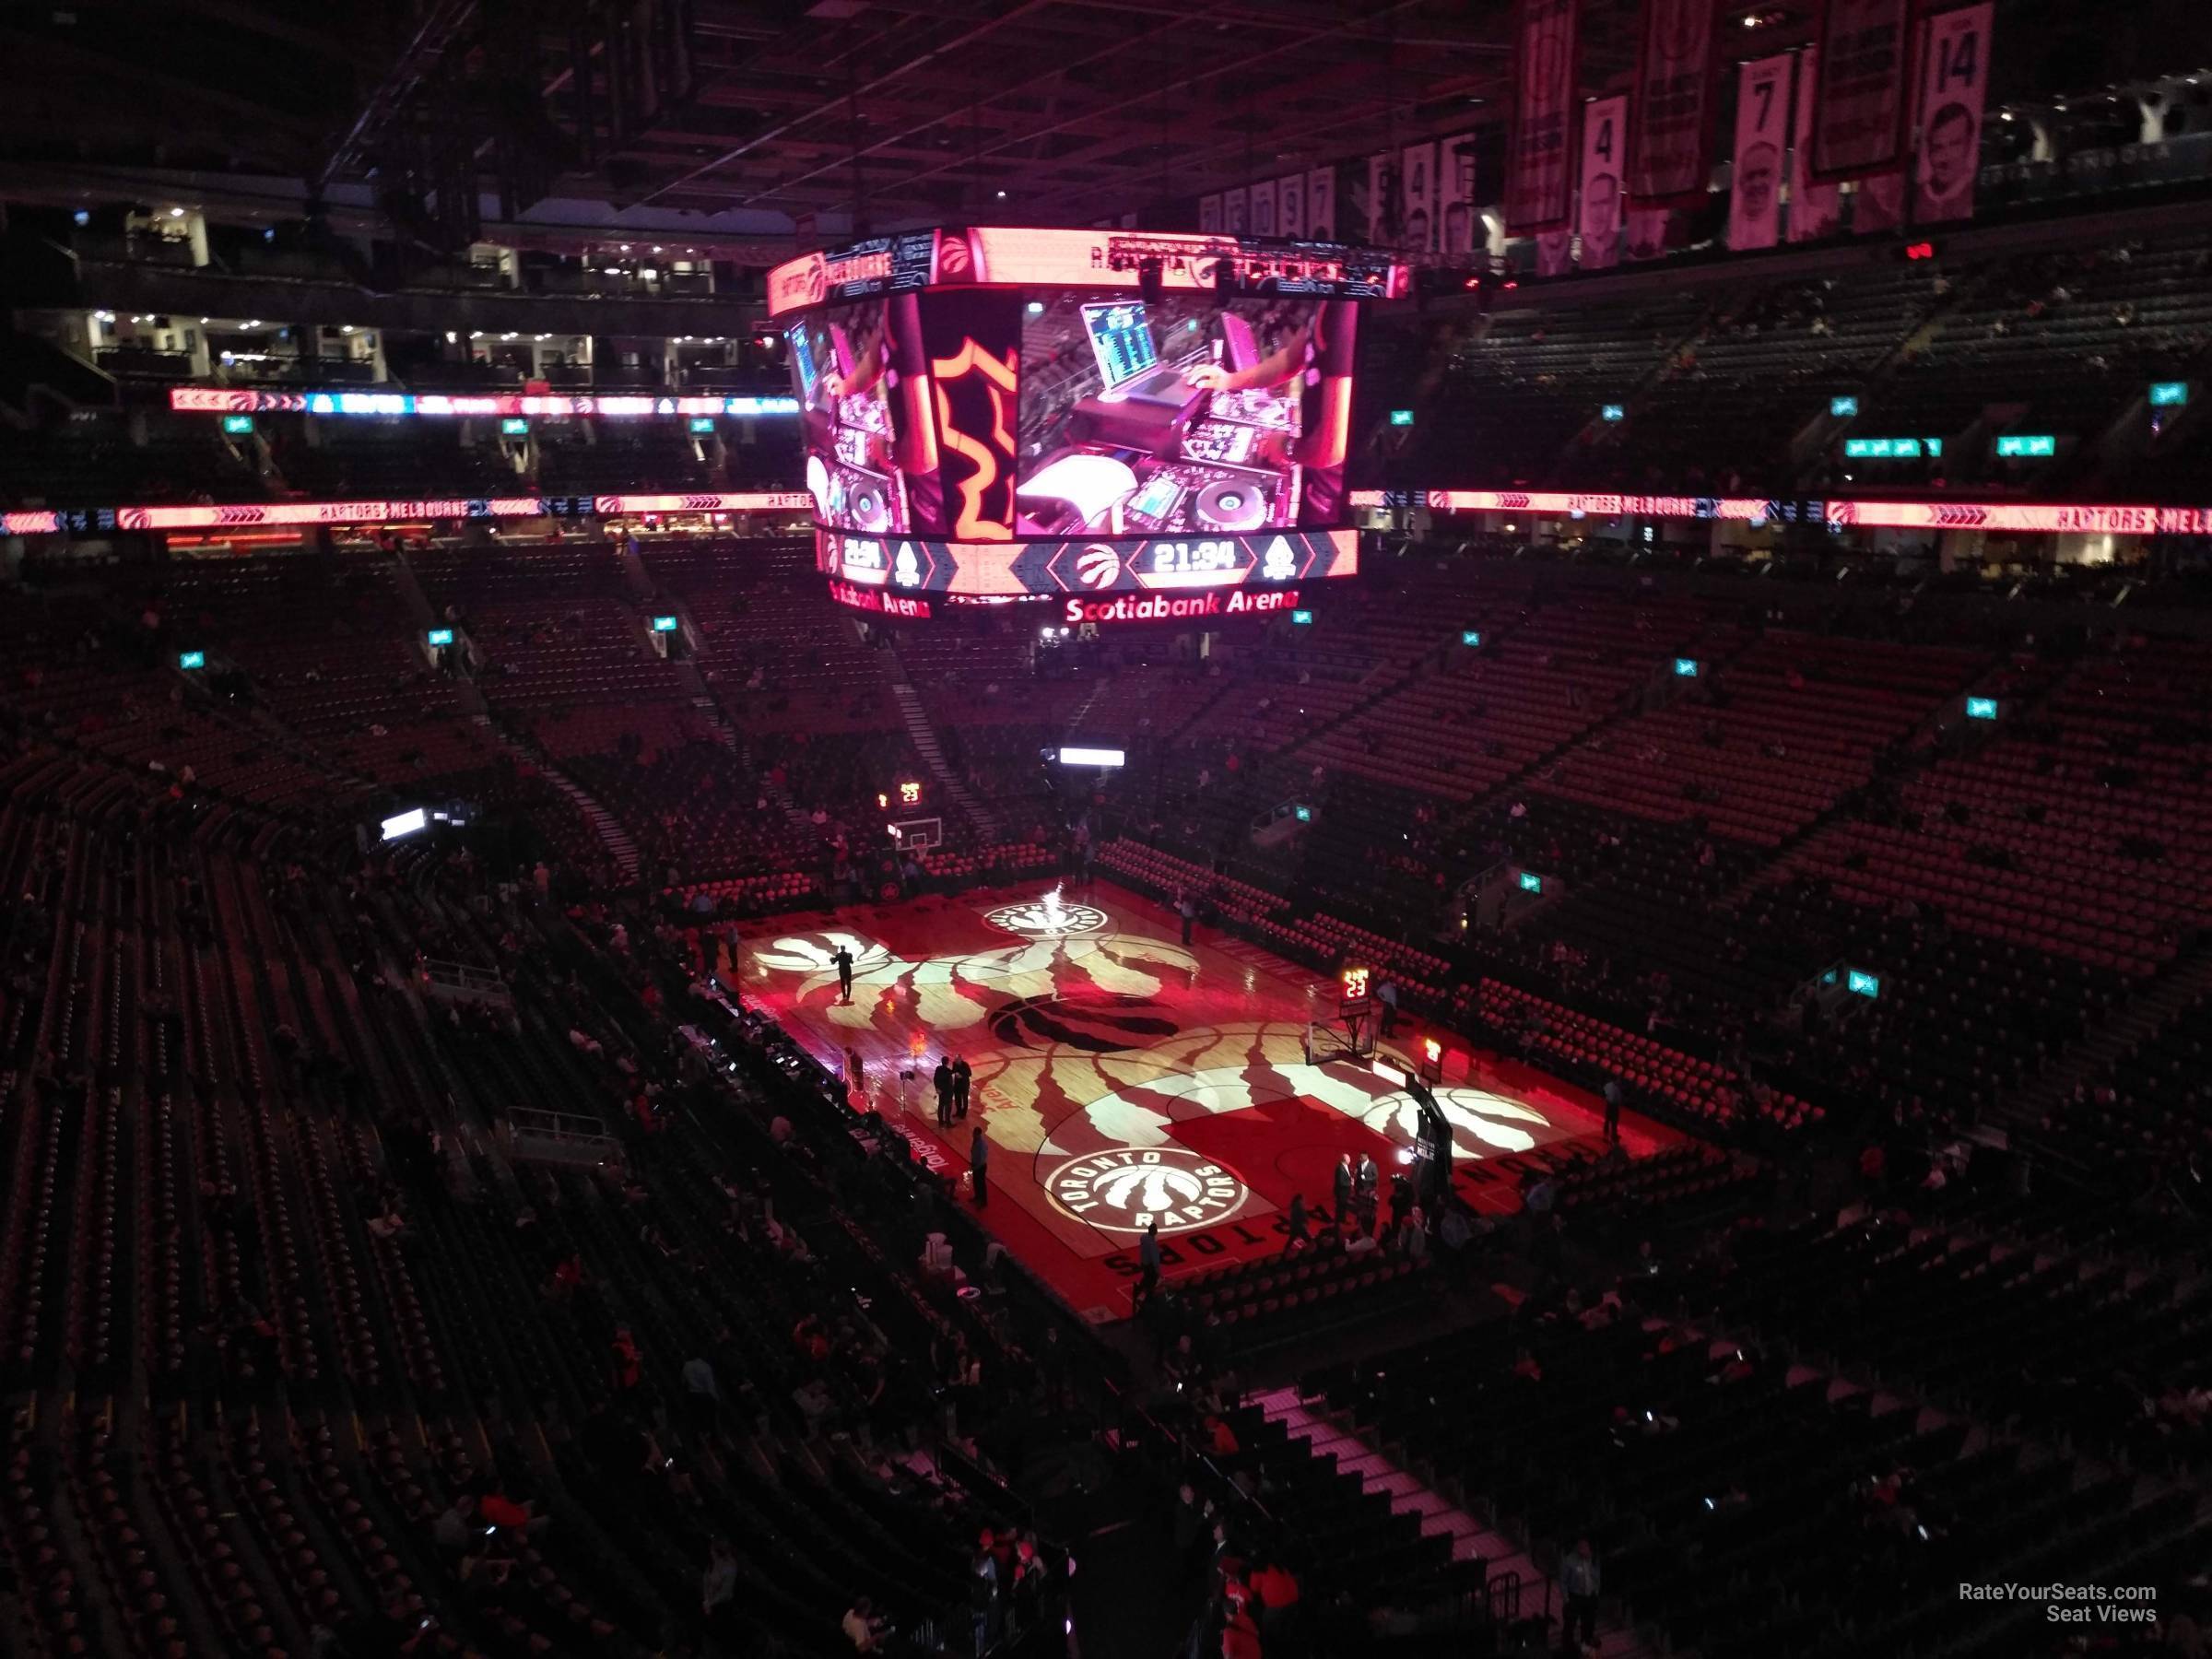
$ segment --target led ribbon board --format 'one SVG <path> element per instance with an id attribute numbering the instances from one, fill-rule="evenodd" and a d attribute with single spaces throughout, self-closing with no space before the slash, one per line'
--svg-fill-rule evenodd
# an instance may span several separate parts
<path id="1" fill-rule="evenodd" d="M 288 413 L 359 417 L 646 418 L 666 417 L 791 417 L 799 414 L 799 399 L 784 395 L 703 395 L 497 394 L 448 394 L 329 390 L 297 392 L 224 387 L 180 386 L 170 389 L 169 399 L 172 412 L 237 415 Z"/>
<path id="2" fill-rule="evenodd" d="M 723 492 L 693 494 L 465 498 L 317 502 L 293 501 L 214 505 L 146 506 L 0 513 L 0 534 L 38 535 L 385 524 L 394 522 L 776 512 L 796 514 L 809 510 L 810 497 L 795 492 Z"/>
<path id="3" fill-rule="evenodd" d="M 1880 528 L 1979 529 L 2025 534 L 2212 535 L 2212 506 L 1940 500 L 1789 500 L 1566 492 L 1460 490 L 1394 492 L 1361 490 L 1347 497 L 1353 508 L 1427 507 L 1434 512 L 1493 512 L 1616 518 L 1627 516 L 1775 523 L 1816 523 Z"/>

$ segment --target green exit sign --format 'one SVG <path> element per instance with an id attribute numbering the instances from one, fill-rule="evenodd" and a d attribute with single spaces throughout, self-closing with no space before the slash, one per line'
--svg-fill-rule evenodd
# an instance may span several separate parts
<path id="1" fill-rule="evenodd" d="M 2148 401 L 2152 407 L 2175 407 L 2186 406 L 2189 398 L 2189 383 L 2183 381 L 2151 382 L 2148 392 Z"/>
<path id="2" fill-rule="evenodd" d="M 1943 453 L 1943 440 L 1938 437 L 1869 437 L 1844 440 L 1844 455 L 1850 459 L 1920 459 L 1924 457 L 1940 458 Z"/>
<path id="3" fill-rule="evenodd" d="M 1831 418 L 1855 418 L 1859 413 L 1859 399 L 1854 395 L 1838 395 L 1830 397 L 1830 411 Z"/>
<path id="4" fill-rule="evenodd" d="M 222 418 L 221 427 L 224 434 L 233 436 L 250 436 L 254 431 L 254 422 L 250 415 L 227 415 Z"/>
<path id="5" fill-rule="evenodd" d="M 2012 434 L 1999 437 L 1996 441 L 1996 454 L 2001 458 L 2048 458 L 2055 455 L 2055 436 L 2051 434 Z"/>
<path id="6" fill-rule="evenodd" d="M 518 418 L 502 418 L 500 425 L 501 435 L 511 437 L 523 437 L 529 435 L 530 428 L 528 419 Z"/>
<path id="7" fill-rule="evenodd" d="M 194 650 L 179 653 L 178 663 L 179 668 L 185 671 L 203 670 L 206 666 L 206 653 L 202 651 Z"/>
<path id="8" fill-rule="evenodd" d="M 1471 648 L 1479 647 L 1482 641 L 1481 630 L 1474 629 L 1463 629 L 1460 636 L 1463 646 Z"/>
<path id="9" fill-rule="evenodd" d="M 1518 874 L 1518 885 L 1521 890 L 1534 894 L 1541 894 L 1543 890 L 1543 878 L 1535 873 L 1523 871 Z"/>
<path id="10" fill-rule="evenodd" d="M 1606 404 L 1601 406 L 1601 418 L 1607 422 L 1619 422 L 1625 418 L 1625 406 L 1618 404 Z"/>
<path id="11" fill-rule="evenodd" d="M 1996 699 L 1981 697 L 1968 697 L 1965 703 L 1965 712 L 1968 719 L 1994 721 L 1998 718 L 1998 703 Z"/>
<path id="12" fill-rule="evenodd" d="M 1389 424 L 1394 427 L 1412 427 L 1415 423 L 1415 411 L 1409 409 L 1392 409 L 1389 414 Z"/>
<path id="13" fill-rule="evenodd" d="M 679 623 L 677 617 L 671 615 L 658 615 L 651 618 L 651 630 L 656 633 L 673 633 L 678 630 Z"/>
<path id="14" fill-rule="evenodd" d="M 1294 625 L 1303 626 L 1312 624 L 1313 620 L 1313 612 L 1309 609 L 1295 609 L 1291 614 L 1291 620 Z"/>
<path id="15" fill-rule="evenodd" d="M 690 418 L 688 425 L 689 431 L 696 435 L 712 435 L 715 429 L 715 422 L 712 417 L 695 417 Z"/>

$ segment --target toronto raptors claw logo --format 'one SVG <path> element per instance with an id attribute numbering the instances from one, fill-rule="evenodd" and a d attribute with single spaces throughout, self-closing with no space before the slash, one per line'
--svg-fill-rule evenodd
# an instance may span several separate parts
<path id="1" fill-rule="evenodd" d="M 986 912 L 985 921 L 1004 931 L 1032 938 L 1056 938 L 1096 933 L 1107 926 L 1110 919 L 1105 912 L 1092 904 L 1060 904 L 1053 894 L 1042 899 L 1002 906 Z"/>
<path id="2" fill-rule="evenodd" d="M 1077 999 L 1049 994 L 1012 1001 L 992 1016 L 992 1032 L 1000 1041 L 1027 1048 L 1067 1047 L 1096 1053 L 1120 1053 L 1150 1047 L 1159 1040 L 1175 1035 L 1181 1028 L 1162 1012 L 1164 1006 L 1147 996 L 1093 996 Z"/>
<path id="3" fill-rule="evenodd" d="M 1240 1211 L 1251 1194 L 1248 1186 L 1231 1171 L 1185 1147 L 1165 1147 L 1155 1148 L 1123 1148 L 1070 1159 L 1053 1168 L 1043 1183 L 1053 1203 L 1073 1217 L 1102 1230 L 1139 1234 L 1156 1221 L 1163 1233 L 1184 1231 L 1223 1221 Z"/>
<path id="4" fill-rule="evenodd" d="M 757 951 L 756 960 L 760 967 L 781 972 L 833 975 L 837 969 L 833 956 L 841 944 L 853 956 L 855 975 L 865 975 L 889 965 L 893 959 L 885 945 L 850 933 L 828 932 L 817 934 L 783 935 Z"/>
<path id="5" fill-rule="evenodd" d="M 1092 543 L 1084 547 L 1078 555 L 1077 562 L 1077 577 L 1086 586 L 1095 589 L 1104 588 L 1112 584 L 1120 573 L 1121 564 L 1119 556 L 1112 547 L 1100 543 Z"/>

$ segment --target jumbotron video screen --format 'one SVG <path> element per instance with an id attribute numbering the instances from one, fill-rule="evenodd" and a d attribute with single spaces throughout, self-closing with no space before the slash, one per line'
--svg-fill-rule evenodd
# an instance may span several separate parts
<path id="1" fill-rule="evenodd" d="M 794 261 L 770 274 L 770 311 L 787 335 L 823 570 L 841 603 L 906 617 L 928 616 L 934 604 L 1174 592 L 1178 615 L 1204 614 L 1193 596 L 1245 586 L 1275 588 L 1357 573 L 1345 487 L 1360 304 L 1403 293 L 1406 274 L 1382 254 L 1330 244 L 1118 231 L 982 229 L 908 233 Z"/>

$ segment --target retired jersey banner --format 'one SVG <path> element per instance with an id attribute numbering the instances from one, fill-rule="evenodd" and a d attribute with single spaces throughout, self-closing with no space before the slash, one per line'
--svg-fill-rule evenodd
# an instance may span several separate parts
<path id="1" fill-rule="evenodd" d="M 1628 97 L 1624 94 L 1593 101 L 1584 108 L 1577 223 L 1581 238 L 1580 266 L 1584 269 L 1610 268 L 1620 261 L 1622 216 L 1621 152 L 1627 139 Z"/>
<path id="2" fill-rule="evenodd" d="M 1515 29 L 1515 101 L 1509 138 L 1504 210 L 1509 234 L 1561 229 L 1571 222 L 1572 182 L 1571 145 L 1575 107 L 1577 0 L 1519 0 Z"/>
<path id="3" fill-rule="evenodd" d="M 1395 154 L 1386 153 L 1370 157 L 1367 164 L 1364 200 L 1359 206 L 1364 218 L 1366 240 L 1376 246 L 1394 246 L 1397 236 L 1397 176 Z"/>
<path id="4" fill-rule="evenodd" d="M 1741 67 L 1734 138 L 1728 245 L 1732 251 L 1771 249 L 1779 240 L 1780 203 L 1788 131 L 1793 59 L 1784 53 L 1746 63 Z"/>
<path id="5" fill-rule="evenodd" d="M 1250 234 L 1260 238 L 1277 235 L 1277 187 L 1273 180 L 1249 186 L 1249 207 L 1248 221 Z"/>
<path id="6" fill-rule="evenodd" d="M 1239 235 L 1246 233 L 1248 196 L 1246 189 L 1239 188 L 1224 192 L 1222 197 L 1222 218 L 1220 229 L 1225 234 Z"/>
<path id="7" fill-rule="evenodd" d="M 1222 228 L 1221 219 L 1222 197 L 1218 192 L 1200 198 L 1198 203 L 1197 228 L 1201 234 L 1218 233 Z"/>
<path id="8" fill-rule="evenodd" d="M 1443 254 L 1467 254 L 1476 252 L 1478 233 L 1476 182 L 1477 138 L 1473 133 L 1441 140 L 1437 147 L 1437 189 L 1440 206 L 1436 249 Z"/>
<path id="9" fill-rule="evenodd" d="M 1828 0 L 1819 43 L 1813 123 L 1812 171 L 1827 182 L 1863 177 L 1902 161 L 1909 92 L 1912 0 Z"/>
<path id="10" fill-rule="evenodd" d="M 1276 182 L 1277 210 L 1277 233 L 1284 238 L 1301 239 L 1307 234 L 1305 175 L 1301 172 L 1288 175 Z"/>
<path id="11" fill-rule="evenodd" d="M 1312 169 L 1307 174 L 1306 190 L 1306 233 L 1312 241 L 1328 241 L 1335 239 L 1339 229 L 1336 213 L 1336 177 L 1334 166 Z"/>
<path id="12" fill-rule="evenodd" d="M 1815 89 L 1818 83 L 1818 48 L 1807 48 L 1800 56 L 1794 106 L 1788 239 L 1793 242 L 1818 241 L 1836 234 L 1841 221 L 1841 192 L 1837 185 L 1816 181 L 1811 167 Z"/>
<path id="13" fill-rule="evenodd" d="M 1913 218 L 1920 224 L 1972 218 L 1994 11 L 1991 0 L 1936 15 L 1927 21 L 1920 104 L 1921 135 L 1914 179 Z"/>
<path id="14" fill-rule="evenodd" d="M 1402 153 L 1400 177 L 1403 186 L 1400 246 L 1406 253 L 1417 254 L 1434 252 L 1437 206 L 1436 179 L 1436 147 L 1429 142 L 1405 147 Z"/>
<path id="15" fill-rule="evenodd" d="M 1706 191 L 1711 113 L 1714 100 L 1714 0 L 1643 0 L 1641 48 L 1634 81 L 1633 133 L 1627 178 L 1629 193 L 1641 203 L 1693 206 Z"/>

